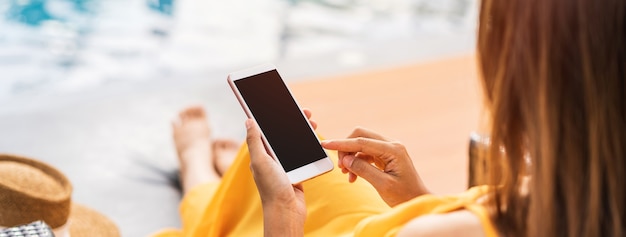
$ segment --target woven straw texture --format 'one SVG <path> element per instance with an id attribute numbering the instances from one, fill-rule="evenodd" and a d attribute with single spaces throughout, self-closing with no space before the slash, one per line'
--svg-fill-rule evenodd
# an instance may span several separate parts
<path id="1" fill-rule="evenodd" d="M 69 222 L 71 236 L 116 237 L 120 236 L 118 228 L 113 222 L 101 214 L 86 207 L 71 202 L 72 186 L 68 179 L 58 170 L 48 165 L 33 159 L 12 155 L 0 154 L 0 211 L 0 226 L 16 226 L 30 223 L 41 219 L 52 228 L 58 228 Z"/>

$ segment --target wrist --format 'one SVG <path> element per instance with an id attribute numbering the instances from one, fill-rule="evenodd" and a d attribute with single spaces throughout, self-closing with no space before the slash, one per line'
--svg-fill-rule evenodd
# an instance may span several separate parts
<path id="1" fill-rule="evenodd" d="M 263 202 L 264 228 L 265 236 L 303 236 L 304 232 L 304 224 L 306 216 L 306 213 L 300 213 L 295 206 L 282 203 L 273 203 Z"/>

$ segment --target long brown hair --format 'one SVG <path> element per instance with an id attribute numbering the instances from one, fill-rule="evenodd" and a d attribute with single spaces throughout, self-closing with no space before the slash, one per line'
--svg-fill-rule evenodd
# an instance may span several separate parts
<path id="1" fill-rule="evenodd" d="M 511 236 L 626 236 L 626 4 L 625 0 L 484 0 L 481 5 L 478 44 L 479 59 L 486 105 L 490 115 L 491 147 L 487 155 L 487 174 L 483 181 L 496 185 L 489 206 L 493 212 L 493 219 L 502 235 Z M 524 180 L 528 175 L 530 179 L 526 187 Z M 527 188 L 528 192 L 520 191 Z"/>

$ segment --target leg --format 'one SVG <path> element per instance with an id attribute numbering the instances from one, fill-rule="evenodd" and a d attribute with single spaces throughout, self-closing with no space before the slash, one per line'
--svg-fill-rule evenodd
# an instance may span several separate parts
<path id="1" fill-rule="evenodd" d="M 183 192 L 186 193 L 192 188 L 203 183 L 219 181 L 221 178 L 213 167 L 213 160 L 212 158 L 213 152 L 211 144 L 210 130 L 204 110 L 200 107 L 190 107 L 180 112 L 178 120 L 172 123 L 173 129 L 173 136 L 179 160 L 181 172 L 181 177 Z"/>

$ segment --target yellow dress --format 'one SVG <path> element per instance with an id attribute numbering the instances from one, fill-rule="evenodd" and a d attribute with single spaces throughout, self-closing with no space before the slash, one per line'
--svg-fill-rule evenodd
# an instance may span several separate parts
<path id="1" fill-rule="evenodd" d="M 381 199 L 373 187 L 363 179 L 359 179 L 354 183 L 348 183 L 346 175 L 342 174 L 338 168 L 333 171 L 303 183 L 307 208 L 307 216 L 304 230 L 306 236 L 394 236 L 403 225 L 416 217 L 428 214 L 445 213 L 461 209 L 467 209 L 479 217 L 486 236 L 497 236 L 484 207 L 475 201 L 485 193 L 486 187 L 473 188 L 459 195 L 449 196 L 423 195 L 391 208 Z M 201 237 L 224 236 L 260 236 L 263 232 L 263 224 L 261 202 L 249 166 L 249 156 L 247 147 L 244 143 L 231 168 L 225 173 L 220 183 L 208 183 L 195 187 L 186 194 L 180 205 L 182 228 L 164 230 L 154 235 L 156 237 Z M 336 153 L 328 152 L 336 163 Z"/>

